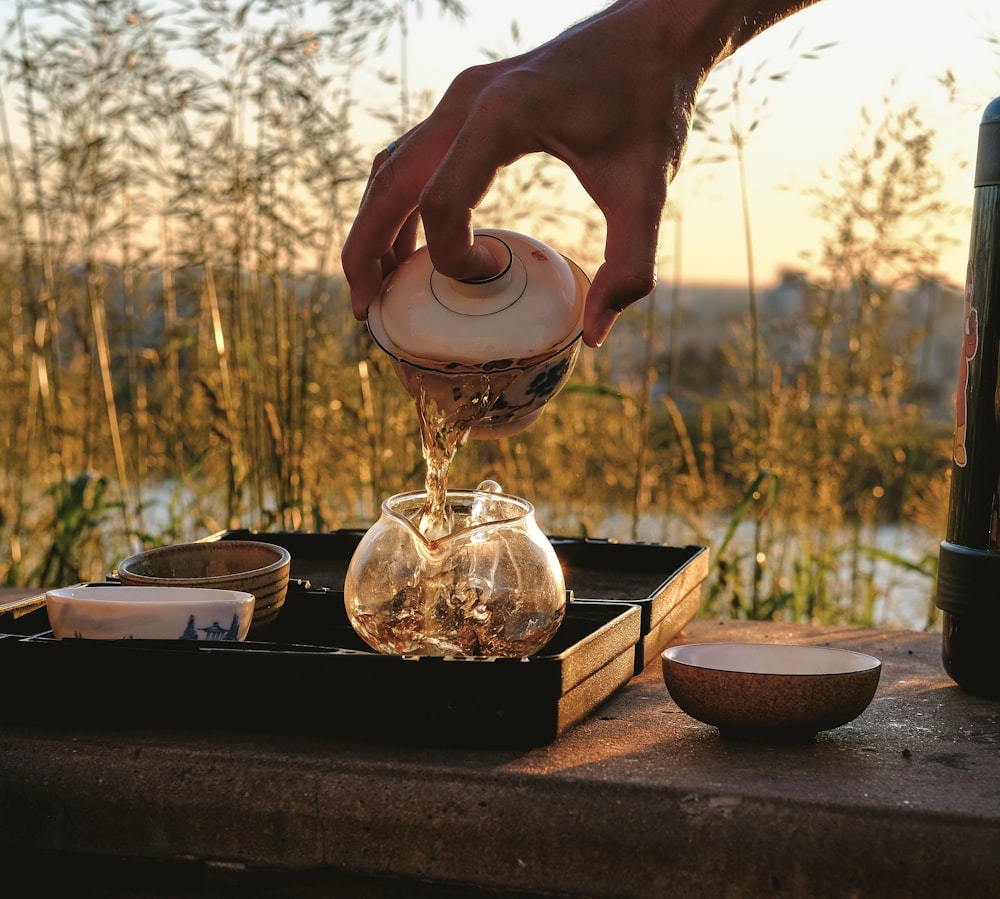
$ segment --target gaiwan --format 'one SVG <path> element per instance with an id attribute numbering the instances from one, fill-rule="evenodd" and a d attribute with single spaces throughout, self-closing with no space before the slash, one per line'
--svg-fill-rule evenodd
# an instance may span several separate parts
<path id="1" fill-rule="evenodd" d="M 536 238 L 500 229 L 477 229 L 474 240 L 495 258 L 499 273 L 480 282 L 450 279 L 433 269 L 426 246 L 418 249 L 387 277 L 368 314 L 368 327 L 375 342 L 388 354 L 403 385 L 420 405 L 423 396 L 448 412 L 475 414 L 469 433 L 475 439 L 493 439 L 518 433 L 534 422 L 565 383 L 573 369 L 581 347 L 585 303 L 590 281 L 575 263 Z"/>

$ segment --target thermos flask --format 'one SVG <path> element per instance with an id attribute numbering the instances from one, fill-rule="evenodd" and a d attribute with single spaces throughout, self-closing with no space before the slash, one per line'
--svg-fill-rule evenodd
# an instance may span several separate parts
<path id="1" fill-rule="evenodd" d="M 936 603 L 943 612 L 942 662 L 951 678 L 970 693 L 1000 699 L 1000 96 L 986 106 L 980 125 L 977 155 L 971 241 L 965 293 L 963 339 L 960 357 L 951 489 L 945 538 L 940 548 Z"/>

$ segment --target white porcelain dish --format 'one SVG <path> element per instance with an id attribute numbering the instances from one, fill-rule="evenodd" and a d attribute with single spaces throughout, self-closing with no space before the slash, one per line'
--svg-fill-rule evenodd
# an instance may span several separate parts
<path id="1" fill-rule="evenodd" d="M 881 661 L 863 653 L 823 646 L 803 645 L 736 643 L 707 643 L 672 646 L 661 653 L 664 682 L 671 696 L 683 711 L 700 721 L 718 728 L 724 737 L 802 741 L 813 740 L 818 732 L 841 726 L 859 716 L 871 702 L 880 679 Z"/>
<path id="2" fill-rule="evenodd" d="M 248 592 L 202 588 L 170 587 L 140 587 L 105 585 L 82 585 L 49 590 L 46 595 L 46 606 L 53 635 L 61 639 L 74 637 L 105 640 L 128 639 L 160 639 L 241 641 L 246 638 L 254 611 L 254 596 Z"/>

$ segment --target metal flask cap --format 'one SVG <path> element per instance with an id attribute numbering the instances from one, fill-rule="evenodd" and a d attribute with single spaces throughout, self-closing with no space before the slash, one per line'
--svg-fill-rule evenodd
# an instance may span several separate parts
<path id="1" fill-rule="evenodd" d="M 983 113 L 980 124 L 978 148 L 975 175 L 975 188 L 1000 185 L 1000 97 L 996 97 L 989 103 Z"/>
<path id="2" fill-rule="evenodd" d="M 540 241 L 518 233 L 497 229 L 476 229 L 474 239 L 497 259 L 501 269 L 498 275 L 482 281 L 462 281 L 448 278 L 434 270 L 426 246 L 417 250 L 386 278 L 381 293 L 369 308 L 368 327 L 374 339 L 392 358 L 430 370 L 496 370 L 553 354 L 581 339 L 585 299 L 590 282 L 579 267 Z"/>

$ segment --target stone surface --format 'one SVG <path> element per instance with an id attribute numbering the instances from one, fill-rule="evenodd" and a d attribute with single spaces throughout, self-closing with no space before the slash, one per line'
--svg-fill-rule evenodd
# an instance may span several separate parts
<path id="1" fill-rule="evenodd" d="M 873 702 L 859 718 L 802 746 L 728 741 L 679 710 L 664 688 L 658 659 L 583 722 L 550 746 L 528 751 L 445 751 L 249 733 L 154 731 L 93 731 L 7 726 L 0 729 L 0 854 L 6 871 L 66 864 L 102 885 L 106 895 L 387 896 L 543 895 L 608 897 L 705 896 L 988 896 L 1000 878 L 1000 704 L 971 697 L 952 684 L 940 666 L 940 635 L 696 620 L 679 639 L 814 643 L 864 651 L 883 659 L 882 678 Z M 324 685 L 316 684 L 316 713 L 322 715 Z"/>

